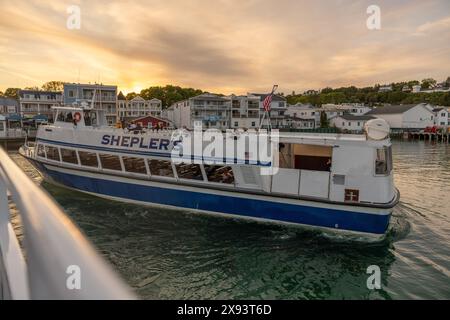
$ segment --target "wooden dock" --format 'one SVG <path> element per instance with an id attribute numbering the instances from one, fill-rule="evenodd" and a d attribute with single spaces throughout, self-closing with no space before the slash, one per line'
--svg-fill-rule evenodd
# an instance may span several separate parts
<path id="1" fill-rule="evenodd" d="M 450 132 L 406 132 L 405 131 L 404 136 L 405 139 L 405 135 L 407 139 L 412 140 L 417 140 L 432 141 L 449 143 L 450 136 Z"/>

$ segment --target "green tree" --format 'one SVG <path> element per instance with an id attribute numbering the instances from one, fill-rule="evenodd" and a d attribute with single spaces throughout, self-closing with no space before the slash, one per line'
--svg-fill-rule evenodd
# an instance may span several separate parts
<path id="1" fill-rule="evenodd" d="M 51 81 L 44 83 L 42 86 L 42 90 L 49 91 L 63 91 L 64 83 L 65 82 L 59 81 Z"/>
<path id="2" fill-rule="evenodd" d="M 134 92 L 131 92 L 127 94 L 126 97 L 127 100 L 131 100 L 137 96 L 138 96 L 138 94 Z"/>
<path id="3" fill-rule="evenodd" d="M 421 88 L 425 90 L 434 87 L 436 85 L 437 81 L 432 78 L 425 78 L 427 79 L 423 79 L 421 83 Z"/>
<path id="4" fill-rule="evenodd" d="M 19 91 L 22 89 L 18 88 L 7 88 L 4 93 L 4 96 L 8 98 L 17 99 L 18 101 L 19 97 Z"/>
<path id="5" fill-rule="evenodd" d="M 320 116 L 320 127 L 323 128 L 328 128 L 329 126 L 329 122 L 327 118 L 327 114 L 323 111 L 321 111 Z"/>

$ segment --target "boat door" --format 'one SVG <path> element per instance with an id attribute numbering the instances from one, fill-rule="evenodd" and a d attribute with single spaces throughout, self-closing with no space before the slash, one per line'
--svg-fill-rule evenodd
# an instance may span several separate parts
<path id="1" fill-rule="evenodd" d="M 279 166 L 280 167 L 277 174 L 273 176 L 272 183 L 272 192 L 276 193 L 300 196 L 320 198 L 329 198 L 329 193 L 330 173 L 332 161 L 332 146 L 313 145 L 280 143 Z"/>

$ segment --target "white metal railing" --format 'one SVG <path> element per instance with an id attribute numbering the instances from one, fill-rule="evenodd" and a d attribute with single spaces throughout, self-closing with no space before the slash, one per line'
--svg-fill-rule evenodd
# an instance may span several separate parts
<path id="1" fill-rule="evenodd" d="M 131 291 L 96 252 L 91 245 L 55 202 L 39 187 L 12 161 L 4 150 L 0 148 L 0 283 L 0 298 L 13 299 L 132 299 L 136 298 Z M 23 230 L 25 259 L 10 221 L 8 194 L 16 205 L 20 214 Z"/>

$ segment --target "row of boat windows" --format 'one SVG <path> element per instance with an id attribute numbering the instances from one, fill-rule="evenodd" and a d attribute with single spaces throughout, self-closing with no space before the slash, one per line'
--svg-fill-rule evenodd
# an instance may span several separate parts
<path id="1" fill-rule="evenodd" d="M 98 168 L 100 162 L 101 168 L 116 171 L 123 171 L 139 174 L 148 175 L 146 161 L 151 175 L 155 176 L 168 177 L 174 178 L 175 176 L 171 161 L 151 159 L 147 159 L 136 157 L 122 156 L 100 153 L 96 153 L 71 149 L 61 148 L 46 145 L 38 144 L 37 155 L 40 157 L 55 161 L 61 161 L 67 163 L 85 166 L 94 168 Z M 202 171 L 203 166 L 205 175 L 207 181 L 212 182 L 230 184 L 234 184 L 234 175 L 231 167 L 227 166 L 211 165 L 203 165 L 186 163 L 174 164 L 176 172 L 178 178 L 205 181 Z"/>

